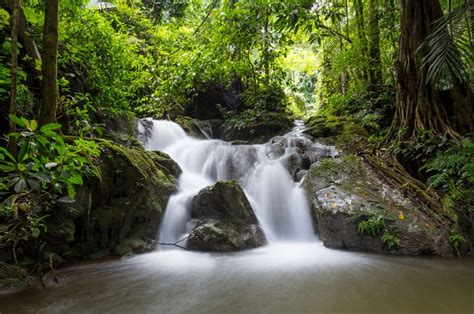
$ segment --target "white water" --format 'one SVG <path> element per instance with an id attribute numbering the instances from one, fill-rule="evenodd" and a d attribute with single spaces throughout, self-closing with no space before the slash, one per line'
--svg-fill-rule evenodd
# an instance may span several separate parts
<path id="1" fill-rule="evenodd" d="M 315 235 L 305 191 L 300 186 L 301 182 L 294 182 L 286 167 L 290 156 L 296 154 L 297 146 L 297 141 L 308 141 L 302 134 L 303 124 L 297 123 L 293 131 L 271 143 L 260 145 L 233 145 L 227 142 L 209 139 L 203 140 L 189 137 L 178 124 L 169 121 L 157 120 L 147 120 L 152 122 L 152 129 L 144 145 L 147 150 L 159 150 L 167 153 L 179 164 L 183 172 L 179 179 L 179 192 L 171 197 L 166 208 L 159 235 L 160 242 L 173 243 L 183 238 L 191 231 L 190 218 L 190 204 L 192 199 L 201 189 L 214 183 L 219 180 L 235 179 L 244 190 L 250 202 L 268 241 L 272 242 L 283 241 L 311 241 L 315 239 Z M 321 149 L 321 145 L 314 145 L 314 150 Z M 144 127 L 139 123 L 140 130 L 144 133 Z"/>

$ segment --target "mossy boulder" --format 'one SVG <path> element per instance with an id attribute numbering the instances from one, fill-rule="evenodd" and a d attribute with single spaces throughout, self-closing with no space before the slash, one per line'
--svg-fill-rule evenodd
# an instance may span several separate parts
<path id="1" fill-rule="evenodd" d="M 304 182 L 305 187 L 310 198 L 312 214 L 320 234 L 320 238 L 327 247 L 359 251 L 380 252 L 409 255 L 419 255 L 424 254 L 448 256 L 456 253 L 450 243 L 448 230 L 437 218 L 435 214 L 422 206 L 404 197 L 400 192 L 384 183 L 379 179 L 374 171 L 359 158 L 353 155 L 347 155 L 341 158 L 331 159 L 326 159 L 312 166 Z M 362 228 L 368 224 L 372 223 L 372 231 Z"/>
<path id="2" fill-rule="evenodd" d="M 157 152 L 147 152 L 141 147 L 127 147 L 105 140 L 100 140 L 101 154 L 96 163 L 96 169 L 97 175 L 90 175 L 83 186 L 77 189 L 76 202 L 64 204 L 59 216 L 50 222 L 51 227 L 48 231 L 52 238 L 59 240 L 53 242 L 53 251 L 70 256 L 79 258 L 98 255 L 102 256 L 111 255 L 128 255 L 147 251 L 153 248 L 153 241 L 156 237 L 163 213 L 169 198 L 177 190 L 176 179 L 180 172 L 179 167 L 165 154 Z"/>
<path id="3" fill-rule="evenodd" d="M 351 153 L 357 152 L 362 147 L 364 147 L 368 135 L 364 128 L 351 118 L 341 117 L 329 115 L 322 116 L 315 116 L 311 117 L 305 121 L 306 128 L 304 131 L 305 134 L 310 136 L 314 139 L 321 143 L 329 145 L 334 145 L 339 149 Z"/>
<path id="4" fill-rule="evenodd" d="M 179 125 L 180 125 L 183 130 L 190 136 L 200 138 L 204 137 L 200 129 L 199 130 L 198 120 L 190 117 L 188 116 L 181 116 L 181 115 L 176 117 L 174 121 Z"/>
<path id="5" fill-rule="evenodd" d="M 203 189 L 192 199 L 192 210 L 191 215 L 194 220 L 196 226 L 189 236 L 187 243 L 187 247 L 192 250 L 224 252 L 235 251 L 257 247 L 267 243 L 262 231 L 258 225 L 258 221 L 244 192 L 236 181 L 219 181 L 214 185 Z"/>
<path id="6" fill-rule="evenodd" d="M 155 163 L 157 167 L 166 173 L 171 175 L 176 179 L 181 175 L 182 171 L 178 164 L 167 154 L 163 152 L 159 151 L 151 151 L 153 152 L 148 152 Z"/>

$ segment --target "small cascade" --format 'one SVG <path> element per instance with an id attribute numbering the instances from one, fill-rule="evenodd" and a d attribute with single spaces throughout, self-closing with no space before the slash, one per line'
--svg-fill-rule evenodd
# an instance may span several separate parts
<path id="1" fill-rule="evenodd" d="M 150 133 L 144 145 L 147 150 L 160 150 L 169 154 L 180 166 L 183 172 L 179 179 L 180 191 L 171 197 L 166 208 L 159 235 L 160 242 L 173 243 L 185 237 L 191 230 L 190 220 L 191 202 L 194 196 L 202 189 L 220 180 L 234 179 L 240 184 L 248 198 L 268 241 L 272 242 L 283 241 L 310 241 L 316 239 L 305 192 L 301 186 L 301 178 L 312 163 L 323 157 L 333 156 L 336 152 L 333 147 L 313 143 L 303 135 L 304 126 L 302 122 L 296 122 L 294 130 L 283 136 L 276 137 L 266 144 L 250 145 L 234 145 L 224 141 L 212 139 L 203 140 L 189 137 L 179 125 L 173 122 L 147 119 L 147 123 L 152 123 Z M 144 127 L 139 123 L 140 132 L 145 132 Z"/>

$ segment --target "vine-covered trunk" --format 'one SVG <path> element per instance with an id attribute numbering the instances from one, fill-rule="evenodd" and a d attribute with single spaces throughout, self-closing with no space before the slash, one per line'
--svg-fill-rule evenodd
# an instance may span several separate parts
<path id="1" fill-rule="evenodd" d="M 461 134 L 473 129 L 472 110 L 469 106 L 469 92 L 464 85 L 456 83 L 452 90 L 442 92 L 436 89 L 434 83 L 427 81 L 427 72 L 428 66 L 422 66 L 423 53 L 420 47 L 431 30 L 434 22 L 444 15 L 438 0 L 400 0 L 401 32 L 398 59 L 396 63 L 397 73 L 397 102 L 396 111 L 388 139 L 393 139 L 403 131 L 403 138 L 416 139 L 418 132 L 423 130 L 432 132 L 439 135 L 445 135 L 452 139 L 459 139 Z"/>
<path id="2" fill-rule="evenodd" d="M 42 86 L 43 97 L 43 101 L 40 114 L 40 124 L 42 125 L 53 122 L 55 120 L 56 116 L 58 97 L 57 72 L 58 39 L 58 0 L 46 0 L 45 7 L 45 18 L 43 36 Z"/>

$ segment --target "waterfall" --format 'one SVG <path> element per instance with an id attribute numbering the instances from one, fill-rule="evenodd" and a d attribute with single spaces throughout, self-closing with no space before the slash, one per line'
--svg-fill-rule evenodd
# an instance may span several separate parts
<path id="1" fill-rule="evenodd" d="M 146 119 L 153 124 L 148 139 L 143 143 L 146 150 L 159 150 L 169 154 L 179 165 L 183 171 L 179 179 L 179 192 L 171 197 L 166 208 L 159 235 L 160 242 L 173 243 L 185 237 L 191 230 L 190 222 L 191 200 L 201 189 L 220 180 L 234 179 L 240 184 L 247 196 L 263 230 L 269 242 L 286 241 L 310 241 L 315 239 L 315 235 L 307 199 L 300 180 L 293 179 L 288 169 L 298 150 L 303 145 L 309 146 L 308 157 L 313 162 L 324 152 L 333 154 L 332 148 L 312 143 L 302 135 L 303 123 L 296 123 L 294 130 L 282 137 L 276 137 L 266 144 L 246 145 L 235 145 L 221 140 L 209 139 L 203 140 L 189 137 L 179 125 L 174 122 Z M 139 131 L 144 132 L 143 126 L 139 123 Z"/>

